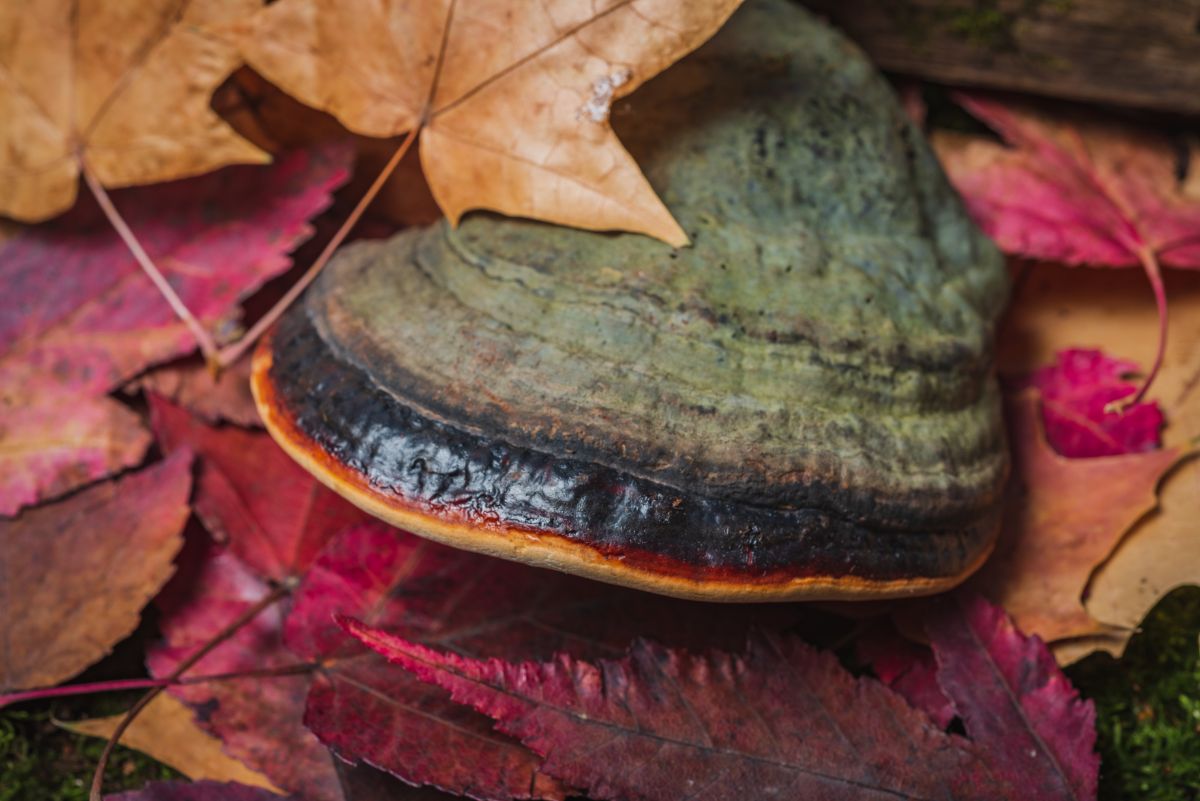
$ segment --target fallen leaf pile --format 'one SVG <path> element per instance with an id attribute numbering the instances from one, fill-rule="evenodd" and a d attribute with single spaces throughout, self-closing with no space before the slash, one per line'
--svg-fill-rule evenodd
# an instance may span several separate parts
<path id="1" fill-rule="evenodd" d="M 934 132 L 936 150 L 974 217 L 1012 258 L 1014 295 L 996 347 L 1014 469 L 994 556 L 962 589 L 937 599 L 869 605 L 713 605 L 669 599 L 447 548 L 377 522 L 320 485 L 260 431 L 243 361 L 217 375 L 193 357 L 197 340 L 154 287 L 93 196 L 76 197 L 81 175 L 94 177 L 183 304 L 223 344 L 260 318 L 338 238 L 410 145 L 418 147 L 383 193 L 389 209 L 353 235 L 381 233 L 434 214 L 428 192 L 452 222 L 474 207 L 600 230 L 635 230 L 681 246 L 687 240 L 608 125 L 611 105 L 713 35 L 740 1 L 610 0 L 600 3 L 432 2 L 373 5 L 317 0 L 105 4 L 58 1 L 0 12 L 0 213 L 22 222 L 0 229 L 0 687 L 0 706 L 45 697 L 111 652 L 153 604 L 158 633 L 146 646 L 147 685 L 165 686 L 121 738 L 193 780 L 160 783 L 106 797 L 123 801 L 380 801 L 387 799 L 675 799 L 818 798 L 1093 799 L 1098 794 L 1094 712 L 1058 667 L 1098 649 L 1118 654 L 1148 609 L 1172 587 L 1200 583 L 1200 458 L 1200 167 L 1159 132 L 1017 101 L 962 95 L 956 99 L 1000 138 Z M 122 716 L 68 723 L 79 735 L 112 738 Z M 1143 267 L 1159 302 L 1155 307 L 1138 272 L 1078 267 Z"/>

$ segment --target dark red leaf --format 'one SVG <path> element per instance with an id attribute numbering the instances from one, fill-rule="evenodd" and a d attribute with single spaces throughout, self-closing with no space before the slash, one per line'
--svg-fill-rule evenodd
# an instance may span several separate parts
<path id="1" fill-rule="evenodd" d="M 942 732 L 878 681 L 852 678 L 831 654 L 816 651 L 796 638 L 753 634 L 742 657 L 715 651 L 696 656 L 640 640 L 623 660 L 589 663 L 564 655 L 543 663 L 472 659 L 434 650 L 348 620 L 344 624 L 357 638 L 422 679 L 449 689 L 455 700 L 472 706 L 497 720 L 499 727 L 545 757 L 543 769 L 601 799 L 675 799 L 815 798 L 841 799 L 916 798 L 996 798 L 996 787 L 986 782 L 980 756 L 969 742 Z"/>
<path id="2" fill-rule="evenodd" d="M 957 715 L 953 703 L 946 697 L 937 681 L 937 667 L 931 650 L 902 636 L 890 627 L 877 626 L 857 639 L 855 645 L 859 658 L 869 664 L 880 680 L 907 700 L 912 706 L 925 712 L 943 730 Z"/>
<path id="3" fill-rule="evenodd" d="M 1113 402 L 1129 397 L 1137 391 L 1137 385 L 1127 380 L 1127 376 L 1138 373 L 1138 366 L 1131 362 L 1110 357 L 1097 350 L 1074 349 L 1058 352 L 1056 364 L 1036 370 L 1029 382 L 1041 392 L 1043 420 L 1047 439 L 1058 453 L 1073 458 L 1108 456 L 1149 451 L 1160 447 L 1160 431 L 1165 421 L 1156 403 L 1137 403 L 1120 410 L 1110 410 Z"/>
<path id="4" fill-rule="evenodd" d="M 1021 789 L 1023 799 L 1092 799 L 1096 796 L 1099 758 L 1095 751 L 1095 714 L 1092 702 L 1081 700 L 1040 638 L 1021 635 L 1001 609 L 978 598 L 958 594 L 932 605 L 926 624 L 938 667 L 938 682 L 963 719 L 968 735 L 985 751 L 993 776 Z"/>
<path id="5" fill-rule="evenodd" d="M 214 537 L 228 545 L 240 559 L 264 576 L 280 581 L 302 574 L 329 538 L 347 527 L 370 518 L 318 482 L 278 448 L 266 434 L 229 427 L 217 428 L 205 424 L 163 398 L 150 396 L 152 426 L 162 447 L 169 452 L 179 447 L 190 447 L 199 457 L 198 487 L 194 503 L 198 516 Z"/>

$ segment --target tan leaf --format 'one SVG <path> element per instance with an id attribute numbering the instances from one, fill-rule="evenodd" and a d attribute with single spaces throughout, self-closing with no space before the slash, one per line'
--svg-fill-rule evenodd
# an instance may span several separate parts
<path id="1" fill-rule="evenodd" d="M 237 135 L 209 107 L 209 95 L 240 61 L 235 47 L 212 36 L 212 26 L 231 22 L 258 9 L 260 0 L 143 0 L 139 2 L 104 2 L 100 0 L 40 0 L 36 4 L 7 3 L 0 6 L 0 129 L 0 213 L 27 221 L 44 220 L 70 207 L 75 199 L 81 159 L 85 159 L 105 186 L 121 186 L 157 182 L 198 174 L 230 163 L 265 163 L 267 155 Z"/>
<path id="2" fill-rule="evenodd" d="M 52 685 L 69 678 L 108 653 L 114 644 L 135 630 L 142 609 L 174 572 L 172 560 L 182 544 L 181 531 L 189 513 L 191 453 L 182 452 L 155 466 L 113 482 L 101 483 L 61 502 L 29 510 L 13 520 L 0 520 L 0 691 Z"/>
<path id="3" fill-rule="evenodd" d="M 1004 527 L 995 552 L 971 583 L 1006 609 L 1023 631 L 1041 636 L 1046 641 L 1097 633 L 1106 629 L 1083 605 L 1084 593 L 1093 570 L 1110 554 L 1124 533 L 1156 505 L 1156 488 L 1162 476 L 1180 457 L 1175 449 L 1119 456 L 1075 459 L 1059 456 L 1045 440 L 1036 393 L 1025 393 L 1010 399 L 1008 418 L 1015 473 L 1006 499 Z"/>
<path id="4" fill-rule="evenodd" d="M 267 777 L 247 767 L 223 752 L 221 741 L 196 725 L 191 709 L 168 693 L 161 693 L 138 716 L 122 736 L 121 744 L 141 752 L 193 779 L 232 782 L 263 788 L 283 795 L 284 791 L 273 785 Z M 116 715 L 110 717 L 59 723 L 62 727 L 78 734 L 105 739 L 109 739 L 125 715 Z"/>
<path id="5" fill-rule="evenodd" d="M 333 114 L 354 132 L 385 138 L 419 127 L 421 162 L 435 198 L 453 223 L 468 209 L 483 208 L 595 230 L 627 230 L 649 234 L 679 247 L 687 237 L 658 198 L 607 122 L 611 104 L 711 37 L 742 0 L 689 3 L 682 0 L 608 0 L 592 3 L 532 0 L 484 0 L 469 4 L 446 0 L 413 0 L 388 4 L 319 0 L 280 0 L 234 30 L 246 59 L 257 71 L 305 103 Z"/>
<path id="6" fill-rule="evenodd" d="M 1083 282 L 1077 269 L 1039 264 L 1018 272 L 1017 291 L 1000 339 L 999 359 L 1002 371 L 1018 374 L 1050 361 L 1057 350 L 1078 345 L 1102 347 L 1106 352 L 1147 365 L 1153 357 L 1157 339 L 1156 314 L 1145 302 L 1148 292 L 1139 276 L 1117 271 L 1090 271 Z M 1101 649 L 1120 656 L 1135 627 L 1160 598 L 1179 585 L 1200 585 L 1200 549 L 1197 545 L 1195 520 L 1200 519 L 1200 465 L 1189 459 L 1168 475 L 1160 488 L 1159 508 L 1128 532 L 1109 559 L 1096 569 L 1089 585 L 1085 604 L 1092 618 L 1114 625 L 1109 631 L 1053 644 L 1056 657 L 1065 664 Z M 1168 274 L 1171 309 L 1169 344 L 1151 398 L 1161 404 L 1168 420 L 1163 436 L 1166 447 L 1194 448 L 1200 432 L 1200 276 L 1187 271 Z"/>

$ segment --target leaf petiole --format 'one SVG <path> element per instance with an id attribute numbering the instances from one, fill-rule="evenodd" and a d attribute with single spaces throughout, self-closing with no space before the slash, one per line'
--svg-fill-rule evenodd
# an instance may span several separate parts
<path id="1" fill-rule="evenodd" d="M 293 587 L 291 583 L 278 586 L 243 612 L 194 653 L 179 663 L 173 672 L 162 680 L 163 684 L 153 687 L 132 706 L 115 728 L 99 758 L 92 780 L 89 793 L 89 801 L 102 801 L 102 789 L 104 774 L 112 754 L 121 738 L 140 712 L 170 684 L 176 682 L 189 669 L 222 643 L 230 638 L 260 613 L 291 593 Z"/>
<path id="2" fill-rule="evenodd" d="M 86 183 L 108 220 L 143 270 L 167 301 L 172 309 L 193 335 L 206 361 L 212 363 L 218 355 L 218 349 L 214 340 L 190 311 L 149 256 L 116 208 L 108 194 L 86 160 L 80 156 L 81 170 Z"/>

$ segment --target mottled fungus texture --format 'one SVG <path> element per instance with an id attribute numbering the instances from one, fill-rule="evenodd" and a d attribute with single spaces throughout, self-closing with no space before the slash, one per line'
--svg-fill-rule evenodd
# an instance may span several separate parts
<path id="1" fill-rule="evenodd" d="M 291 455 L 351 501 L 396 525 L 451 545 L 671 595 L 724 601 L 881 597 L 933 592 L 956 584 L 985 559 L 994 539 L 1007 460 L 992 358 L 992 331 L 1007 294 L 1002 260 L 968 218 L 921 137 L 870 62 L 837 33 L 790 3 L 749 2 L 711 42 L 613 108 L 612 123 L 693 242 L 680 250 L 635 234 L 599 234 L 482 213 L 346 248 L 258 352 L 253 381 L 259 408 L 271 433 Z"/>

